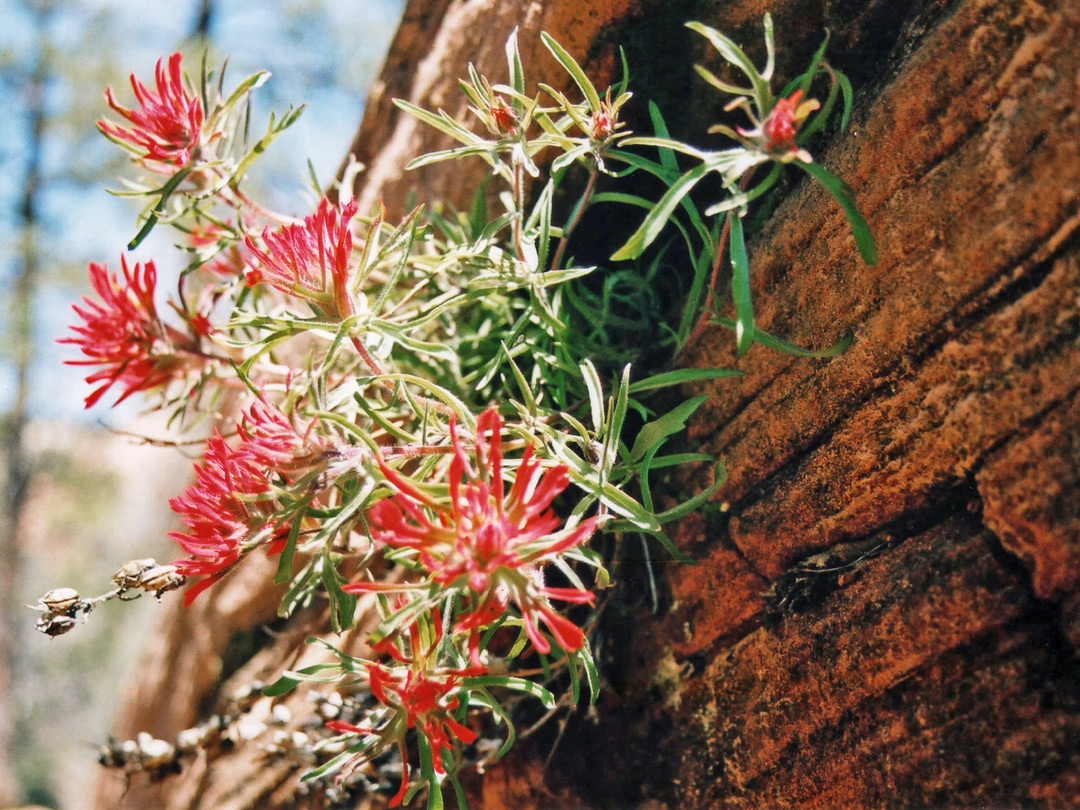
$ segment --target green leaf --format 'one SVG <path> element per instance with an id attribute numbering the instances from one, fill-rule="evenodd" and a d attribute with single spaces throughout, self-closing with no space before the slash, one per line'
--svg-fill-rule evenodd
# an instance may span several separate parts
<path id="1" fill-rule="evenodd" d="M 653 459 L 650 465 L 650 469 L 654 470 L 674 466 L 679 466 L 689 463 L 695 463 L 705 461 L 713 461 L 713 457 L 705 453 L 680 453 Z"/>
<path id="2" fill-rule="evenodd" d="M 738 96 L 752 96 L 754 92 L 753 88 L 745 88 L 725 82 L 720 79 L 713 73 L 703 66 L 695 64 L 693 67 L 696 73 L 708 83 L 722 92 Z"/>
<path id="3" fill-rule="evenodd" d="M 658 419 L 644 425 L 638 435 L 630 452 L 629 461 L 632 464 L 642 459 L 647 451 L 654 445 L 667 438 L 685 429 L 687 420 L 709 397 L 705 395 L 699 395 L 685 401 Z"/>
<path id="4" fill-rule="evenodd" d="M 273 580 L 275 584 L 283 584 L 288 582 L 292 575 L 293 559 L 299 537 L 302 521 L 299 514 L 292 520 L 286 545 L 280 556 L 277 571 Z"/>
<path id="5" fill-rule="evenodd" d="M 806 163 L 797 159 L 794 164 L 809 174 L 822 185 L 839 204 L 850 224 L 855 241 L 863 261 L 869 265 L 876 265 L 878 260 L 874 240 L 868 225 L 853 201 L 851 189 L 845 182 L 817 163 Z"/>
<path id="6" fill-rule="evenodd" d="M 537 416 L 537 402 L 532 392 L 531 387 L 521 371 L 514 361 L 508 348 L 505 343 L 501 343 L 501 348 L 511 369 L 512 374 L 524 401 L 527 410 L 530 416 L 535 419 Z"/>
<path id="7" fill-rule="evenodd" d="M 485 159 L 490 165 L 494 165 L 496 160 L 492 157 L 493 151 L 492 146 L 486 143 L 467 145 L 446 150 L 429 153 L 415 158 L 408 163 L 405 168 L 410 171 L 427 165 L 468 156 L 478 156 Z"/>
<path id="8" fill-rule="evenodd" d="M 579 366 L 588 391 L 593 428 L 598 435 L 602 428 L 604 420 L 604 402 L 601 382 L 594 366 L 590 360 L 586 358 Z"/>
<path id="9" fill-rule="evenodd" d="M 339 573 L 328 552 L 324 557 L 324 563 L 321 571 L 323 584 L 326 590 L 330 605 L 330 614 L 331 626 L 334 632 L 339 634 L 354 625 L 355 620 L 355 613 L 357 598 L 355 594 L 344 592 L 341 587 L 346 581 Z"/>
<path id="10" fill-rule="evenodd" d="M 708 164 L 702 164 L 690 170 L 669 187 L 661 199 L 650 212 L 634 234 L 611 257 L 611 261 L 623 261 L 637 258 L 659 235 L 681 201 L 712 169 Z"/>
<path id="11" fill-rule="evenodd" d="M 727 475 L 725 462 L 721 458 L 714 468 L 714 483 L 701 492 L 677 506 L 656 515 L 658 521 L 662 524 L 667 523 L 685 516 L 707 503 L 715 493 L 726 483 Z"/>
<path id="12" fill-rule="evenodd" d="M 179 185 L 191 171 L 191 166 L 187 165 L 178 170 L 156 193 L 159 198 L 158 202 L 148 213 L 144 224 L 137 234 L 127 245 L 128 250 L 133 250 L 138 247 L 155 226 L 159 218 L 164 211 L 168 200 Z"/>
<path id="13" fill-rule="evenodd" d="M 694 368 L 690 369 L 680 369 L 651 376 L 630 384 L 629 392 L 634 393 L 691 382 L 737 376 L 741 376 L 744 372 L 734 369 L 727 369 L 713 368 L 709 369 Z"/>
<path id="14" fill-rule="evenodd" d="M 518 95 L 523 95 L 525 92 L 525 83 L 524 72 L 517 42 L 517 28 L 515 27 L 508 39 L 505 46 L 510 80 L 510 84 Z"/>
<path id="15" fill-rule="evenodd" d="M 755 326 L 754 340 L 758 343 L 791 356 L 817 359 L 833 357 L 842 354 L 851 344 L 853 340 L 852 334 L 846 336 L 831 346 L 824 349 L 814 350 L 804 348 L 772 335 Z M 712 321 L 726 328 L 734 330 L 736 325 L 734 320 L 715 315 Z"/>
<path id="16" fill-rule="evenodd" d="M 276 697 L 288 693 L 300 683 L 305 682 L 331 683 L 341 679 L 345 673 L 341 666 L 336 663 L 324 663 L 309 666 L 296 671 L 284 671 L 277 681 L 263 689 L 262 694 L 268 697 Z M 339 671 L 335 677 L 324 677 L 319 674 L 332 670 Z"/>
<path id="17" fill-rule="evenodd" d="M 301 683 L 303 679 L 297 677 L 290 673 L 286 672 L 281 675 L 278 680 L 263 689 L 262 694 L 267 697 L 277 697 L 287 693 Z"/>
<path id="18" fill-rule="evenodd" d="M 334 773 L 354 757 L 365 755 L 374 757 L 375 753 L 367 754 L 370 750 L 380 745 L 383 741 L 378 736 L 372 736 L 361 740 L 343 752 L 335 756 L 325 763 L 312 770 L 307 772 L 301 777 L 301 781 L 310 781 Z"/>
<path id="19" fill-rule="evenodd" d="M 753 63 L 736 43 L 721 32 L 697 22 L 686 23 L 688 28 L 705 37 L 716 49 L 724 59 L 742 71 L 753 84 L 755 101 L 759 107 L 759 112 L 763 113 L 771 108 L 771 92 L 766 78 L 758 72 Z M 771 19 L 766 15 L 766 25 L 767 46 L 769 33 L 771 29 Z"/>
<path id="20" fill-rule="evenodd" d="M 623 146 L 650 146 L 662 151 L 666 151 L 670 157 L 672 152 L 679 152 L 703 161 L 710 159 L 717 153 L 699 149 L 688 144 L 666 137 L 644 136 L 636 136 L 622 141 Z M 669 161 L 665 161 L 663 154 L 661 157 L 662 165 L 669 169 Z"/>
<path id="21" fill-rule="evenodd" d="M 651 99 L 648 103 L 648 110 L 653 129 L 659 139 L 670 142 L 670 134 L 659 108 Z M 675 173 L 678 173 L 678 164 L 672 148 L 662 145 L 659 149 L 661 165 Z"/>
<path id="22" fill-rule="evenodd" d="M 443 112 L 435 114 L 401 99 L 394 99 L 393 102 L 396 106 L 427 124 L 460 142 L 470 146 L 482 140 L 480 138 Z"/>
<path id="23" fill-rule="evenodd" d="M 537 264 L 536 269 L 539 273 L 546 269 L 551 237 L 552 219 L 552 207 L 554 188 L 554 180 L 549 180 L 546 184 L 537 201 L 535 210 L 539 214 L 538 219 L 539 225 L 537 237 Z"/>
<path id="24" fill-rule="evenodd" d="M 292 583 L 280 603 L 276 614 L 283 619 L 291 615 L 295 608 L 309 596 L 314 583 L 319 574 L 317 567 L 320 560 L 316 559 L 309 562 L 293 579 Z"/>
<path id="25" fill-rule="evenodd" d="M 730 212 L 728 216 L 731 224 L 731 259 L 733 270 L 732 291 L 736 314 L 736 343 L 738 356 L 744 355 L 754 341 L 755 331 L 753 304 L 750 291 L 749 274 L 749 264 L 741 217 L 735 212 Z"/>
<path id="26" fill-rule="evenodd" d="M 232 175 L 229 179 L 229 185 L 233 188 L 237 187 L 247 170 L 260 154 L 266 151 L 274 140 L 295 123 L 306 108 L 302 105 L 296 108 L 290 108 L 279 121 L 275 122 L 275 118 L 272 114 L 265 134 L 241 159 L 233 170 Z"/>
<path id="27" fill-rule="evenodd" d="M 768 175 L 758 184 L 748 191 L 734 194 L 708 207 L 704 212 L 706 216 L 712 216 L 747 205 L 770 189 L 781 175 L 783 164 L 775 162 Z"/>
<path id="28" fill-rule="evenodd" d="M 605 428 L 604 437 L 604 462 L 613 463 L 619 447 L 629 399 L 629 379 L 632 365 L 626 364 L 623 369 L 618 387 L 612 404 L 610 420 Z"/>
<path id="29" fill-rule="evenodd" d="M 584 96 L 591 110 L 595 112 L 601 108 L 601 100 L 598 92 L 578 63 L 557 41 L 545 32 L 541 32 L 541 38 L 544 44 L 556 59 L 569 74 Z"/>
<path id="30" fill-rule="evenodd" d="M 243 95 L 256 89 L 266 82 L 272 74 L 264 69 L 253 74 L 237 85 L 223 105 L 225 109 L 230 108 L 239 101 Z"/>
<path id="31" fill-rule="evenodd" d="M 830 38 L 830 33 L 826 28 L 824 39 L 813 55 L 810 62 L 810 66 L 800 79 L 797 79 L 799 89 L 802 90 L 803 98 L 808 98 L 813 80 L 817 74 L 821 63 L 824 57 Z M 784 96 L 786 97 L 790 91 L 785 91 Z"/>
<path id="32" fill-rule="evenodd" d="M 553 709 L 556 704 L 555 698 L 551 692 L 539 684 L 522 678 L 510 676 L 487 676 L 473 676 L 462 678 L 462 686 L 469 689 L 475 686 L 484 687 L 503 687 L 528 694 L 539 699 L 546 709 Z"/>

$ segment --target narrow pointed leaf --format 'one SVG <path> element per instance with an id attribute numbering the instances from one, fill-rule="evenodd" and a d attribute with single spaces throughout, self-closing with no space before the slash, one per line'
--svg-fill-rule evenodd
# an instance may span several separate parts
<path id="1" fill-rule="evenodd" d="M 585 97 L 592 112 L 600 109 L 601 103 L 598 91 L 586 75 L 576 60 L 553 38 L 545 32 L 541 32 L 542 41 L 556 59 L 566 70 Z"/>
<path id="2" fill-rule="evenodd" d="M 869 265 L 876 265 L 878 260 L 875 243 L 868 225 L 858 209 L 853 199 L 851 190 L 845 182 L 817 163 L 806 163 L 797 159 L 794 164 L 809 174 L 822 185 L 839 204 L 850 224 L 855 241 L 863 261 Z"/>
<path id="3" fill-rule="evenodd" d="M 731 259 L 733 271 L 732 292 L 736 313 L 736 338 L 737 354 L 742 357 L 754 342 L 755 330 L 753 304 L 750 291 L 749 274 L 749 264 L 741 217 L 732 211 L 729 215 L 731 226 Z"/>

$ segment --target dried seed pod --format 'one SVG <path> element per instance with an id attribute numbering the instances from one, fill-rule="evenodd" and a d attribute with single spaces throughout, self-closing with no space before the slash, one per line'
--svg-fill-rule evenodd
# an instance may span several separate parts
<path id="1" fill-rule="evenodd" d="M 143 767 L 149 769 L 159 768 L 164 765 L 170 764 L 175 758 L 175 748 L 166 741 L 154 738 L 146 732 L 141 732 L 136 736 Z"/>
<path id="2" fill-rule="evenodd" d="M 144 559 L 133 560 L 126 563 L 113 575 L 112 580 L 118 587 L 127 588 L 140 587 L 141 578 L 144 572 L 157 566 L 156 560 L 149 558 Z"/>
<path id="3" fill-rule="evenodd" d="M 181 731 L 177 734 L 176 741 L 177 748 L 182 752 L 186 752 L 195 750 L 203 744 L 208 736 L 207 730 L 201 727 L 192 727 Z"/>
<path id="4" fill-rule="evenodd" d="M 41 615 L 36 622 L 36 626 L 39 631 L 51 637 L 62 635 L 73 629 L 76 624 L 76 618 L 64 614 L 58 615 L 50 612 L 46 612 Z"/>
<path id="5" fill-rule="evenodd" d="M 80 596 L 78 592 L 71 588 L 62 587 L 51 590 L 39 599 L 39 603 L 45 607 L 48 611 L 54 614 L 66 614 L 74 610 L 80 602 Z"/>
<path id="6" fill-rule="evenodd" d="M 178 588 L 185 584 L 187 578 L 178 572 L 175 565 L 155 565 L 145 569 L 138 575 L 137 586 L 147 591 L 153 591 L 158 598 L 164 593 Z"/>

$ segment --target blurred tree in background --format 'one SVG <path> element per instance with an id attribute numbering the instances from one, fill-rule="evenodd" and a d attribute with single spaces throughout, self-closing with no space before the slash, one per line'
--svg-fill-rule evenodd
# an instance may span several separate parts
<path id="1" fill-rule="evenodd" d="M 252 180 L 279 210 L 303 213 L 310 205 L 305 193 L 311 170 L 321 185 L 330 182 L 360 121 L 365 96 L 401 14 L 403 0 L 276 0 L 255 4 L 232 0 L 190 0 L 172 4 L 167 14 L 137 0 L 0 0 L 0 96 L 5 100 L 0 132 L 0 283 L 6 293 L 0 312 L 0 767 L 0 807 L 25 802 L 76 810 L 89 799 L 85 785 L 119 697 L 117 686 L 154 621 L 156 605 L 149 601 L 137 610 L 103 610 L 92 628 L 59 642 L 33 632 L 34 614 L 23 607 L 60 582 L 93 592 L 134 552 L 157 548 L 163 560 L 173 554 L 163 539 L 172 522 L 166 500 L 181 489 L 191 462 L 175 450 L 138 446 L 128 437 L 104 430 L 105 411 L 82 411 L 84 371 L 62 364 L 74 354 L 54 345 L 71 318 L 70 306 L 84 292 L 87 261 L 119 262 L 119 250 L 134 233 L 135 209 L 124 199 L 107 195 L 126 161 L 96 130 L 94 122 L 106 112 L 102 91 L 109 84 L 122 102 L 131 100 L 128 73 L 147 74 L 158 57 L 181 49 L 193 74 L 206 51 L 210 65 L 228 57 L 233 80 L 265 67 L 275 73 L 253 112 L 258 127 L 273 110 L 304 102 L 309 105 L 299 123 L 277 143 Z M 108 412 L 110 427 L 129 430 L 139 417 L 132 406 Z M 151 238 L 134 255 L 136 261 L 165 253 Z M 164 437 L 164 426 L 140 423 L 136 431 Z"/>

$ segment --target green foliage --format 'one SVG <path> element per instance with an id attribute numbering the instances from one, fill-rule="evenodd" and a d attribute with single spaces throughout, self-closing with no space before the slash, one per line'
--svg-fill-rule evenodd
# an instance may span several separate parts
<path id="1" fill-rule="evenodd" d="M 195 485 L 173 503 L 192 532 L 175 535 L 192 557 L 176 566 L 209 586 L 256 548 L 280 555 L 274 582 L 286 586 L 279 616 L 324 602 L 332 636 L 354 627 L 359 594 L 375 594 L 380 620 L 368 636 L 371 657 L 354 657 L 323 638 L 311 639 L 331 660 L 284 673 L 263 694 L 277 698 L 304 683 L 335 684 L 344 691 L 366 685 L 370 700 L 330 727 L 343 737 L 315 745 L 319 763 L 305 779 L 345 775 L 360 764 L 398 749 L 405 773 L 398 797 L 406 802 L 426 787 L 428 808 L 441 807 L 446 782 L 461 794 L 455 775 L 473 732 L 468 707 L 486 709 L 506 732 L 500 756 L 516 737 L 505 694 L 533 697 L 554 711 L 562 688 L 578 703 L 583 675 L 593 701 L 602 683 L 585 631 L 552 603 L 596 604 L 586 574 L 602 589 L 611 581 L 604 558 L 586 543 L 596 530 L 653 537 L 674 559 L 685 560 L 662 527 L 708 503 L 727 479 L 724 463 L 700 452 L 662 453 L 709 397 L 680 398 L 671 388 L 740 374 L 730 369 L 670 369 L 665 366 L 694 340 L 706 318 L 733 329 L 739 356 L 757 342 L 797 356 L 831 357 L 847 344 L 810 352 L 768 334 L 756 326 L 743 217 L 792 162 L 821 184 L 842 205 L 864 260 L 874 261 L 873 240 L 844 183 L 811 160 L 802 142 L 823 126 L 842 96 L 845 121 L 851 104 L 850 85 L 816 53 L 809 69 L 778 97 L 771 90 L 774 50 L 771 19 L 765 16 L 767 64 L 760 72 L 732 40 L 706 26 L 691 23 L 750 84 L 731 86 L 702 68 L 698 73 L 744 108 L 756 127 L 752 132 L 718 127 L 738 145 L 711 152 L 674 140 L 656 106 L 648 107 L 655 135 L 632 137 L 619 120 L 630 77 L 601 92 L 567 51 L 546 33 L 541 40 L 582 98 L 577 100 L 525 76 L 515 34 L 506 42 L 507 81 L 494 83 L 471 66 L 459 86 L 483 135 L 447 114 L 397 100 L 398 107 L 455 141 L 454 147 L 415 158 L 409 168 L 478 157 L 493 170 L 465 212 L 434 202 L 414 208 L 401 222 L 326 200 L 301 223 L 268 212 L 242 194 L 240 184 L 252 162 L 301 112 L 272 118 L 264 136 L 247 147 L 247 99 L 266 77 L 256 73 L 225 97 L 221 86 L 211 95 L 206 70 L 199 86 L 207 120 L 188 161 L 134 192 L 150 199 L 135 244 L 159 223 L 173 224 L 193 244 L 174 308 L 183 328 L 163 324 L 143 296 L 126 299 L 144 307 L 147 363 L 165 379 L 128 380 L 123 364 L 112 381 L 158 392 L 158 404 L 180 425 L 208 415 L 227 394 L 249 402 L 231 446 L 219 435 L 211 439 Z M 579 265 L 568 250 L 588 210 L 599 203 L 644 221 L 604 268 Z M 673 506 L 657 509 L 652 472 L 696 462 L 711 465 L 713 483 Z M 686 303 L 668 324 L 661 315 L 666 267 L 684 262 L 690 267 Z M 730 264 L 734 320 L 715 314 L 713 298 L 725 257 Z M 718 178 L 725 196 L 701 212 L 692 192 L 707 178 Z M 638 173 L 660 180 L 666 189 L 656 202 L 634 191 Z M 542 681 L 514 674 L 527 649 L 540 655 Z M 833 80 L 825 105 L 802 99 L 822 73 Z M 408 745 L 415 740 L 420 778 L 409 787 Z M 651 341 L 656 368 L 647 367 L 640 349 Z M 501 184 L 493 212 L 488 182 Z M 547 571 L 566 587 L 547 585 Z"/>

